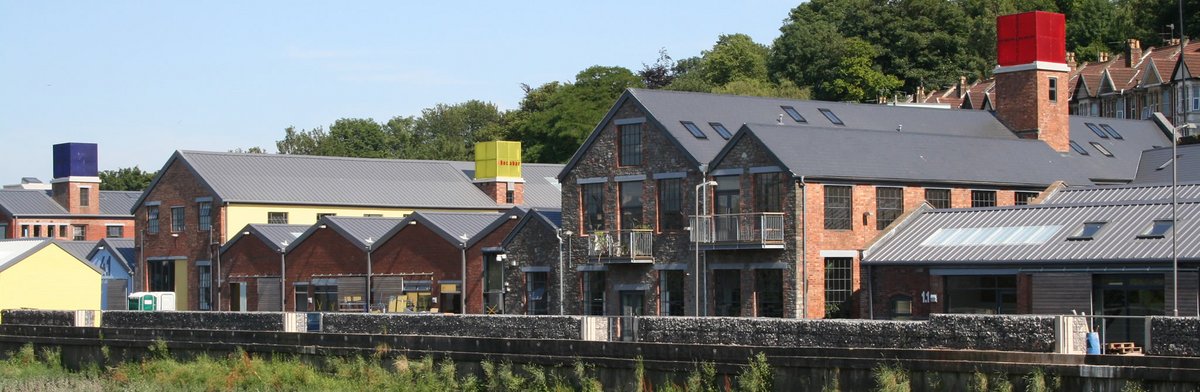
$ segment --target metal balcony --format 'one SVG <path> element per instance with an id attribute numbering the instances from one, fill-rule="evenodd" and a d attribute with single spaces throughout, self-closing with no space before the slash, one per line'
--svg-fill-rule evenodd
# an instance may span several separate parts
<path id="1" fill-rule="evenodd" d="M 784 214 L 775 212 L 761 212 L 757 213 L 723 214 L 694 216 L 690 217 L 691 231 L 691 241 L 709 249 L 782 249 L 784 245 Z"/>
<path id="2" fill-rule="evenodd" d="M 653 231 L 648 229 L 635 229 L 631 230 L 598 231 L 588 234 L 588 256 L 600 259 L 605 262 L 653 262 Z"/>

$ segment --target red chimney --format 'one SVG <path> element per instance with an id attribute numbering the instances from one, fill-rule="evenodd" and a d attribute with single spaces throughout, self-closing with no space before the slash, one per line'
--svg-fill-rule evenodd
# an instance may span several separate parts
<path id="1" fill-rule="evenodd" d="M 1059 152 L 1069 152 L 1069 93 L 1067 89 L 1069 68 L 1066 63 L 1065 38 L 1065 18 L 1064 14 L 1036 11 L 997 17 L 997 52 L 999 66 L 994 70 L 995 80 L 995 112 L 998 119 L 1020 136 L 1042 140 Z"/>

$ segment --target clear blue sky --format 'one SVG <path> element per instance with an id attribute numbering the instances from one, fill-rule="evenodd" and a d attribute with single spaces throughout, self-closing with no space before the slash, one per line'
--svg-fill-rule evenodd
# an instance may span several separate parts
<path id="1" fill-rule="evenodd" d="M 259 145 L 272 152 L 285 127 L 314 128 L 344 117 L 366 117 L 382 120 L 399 115 L 413 115 L 438 103 L 454 103 L 475 99 L 493 102 L 503 109 L 514 108 L 523 96 L 519 83 L 536 85 L 555 80 L 571 80 L 577 72 L 591 65 L 623 66 L 635 70 L 655 60 L 661 47 L 677 59 L 695 55 L 712 46 L 719 34 L 746 33 L 761 43 L 771 43 L 795 1 L 753 0 L 742 2 L 695 1 L 687 2 L 621 1 L 590 2 L 536 1 L 421 2 L 373 1 L 351 2 L 256 2 L 42 1 L 0 0 L 0 169 L 0 184 L 17 183 L 22 176 L 51 177 L 51 144 L 71 141 L 99 143 L 100 170 L 136 166 L 156 171 L 175 149 L 222 151 Z"/>

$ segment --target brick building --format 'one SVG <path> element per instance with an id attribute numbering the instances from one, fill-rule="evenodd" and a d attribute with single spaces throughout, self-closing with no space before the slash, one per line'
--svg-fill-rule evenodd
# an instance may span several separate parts
<path id="1" fill-rule="evenodd" d="M 135 284 L 138 290 L 175 291 L 178 309 L 207 310 L 231 289 L 222 281 L 211 281 L 211 273 L 220 263 L 220 245 L 233 238 L 249 224 L 313 224 L 325 216 L 346 216 L 402 218 L 415 211 L 501 211 L 523 202 L 527 205 L 556 201 L 545 195 L 557 192 L 557 184 L 542 172 L 556 172 L 559 165 L 534 165 L 530 172 L 540 177 L 516 178 L 510 176 L 474 177 L 488 161 L 472 163 L 436 161 L 392 160 L 288 155 L 177 151 L 164 165 L 147 190 L 130 209 L 145 226 L 136 233 L 140 249 L 138 263 L 144 265 Z M 520 165 L 519 157 L 504 160 L 509 166 Z"/>
<path id="2" fill-rule="evenodd" d="M 282 269 L 286 269 L 286 251 L 312 226 L 306 225 L 266 224 L 249 224 L 222 246 L 220 252 L 222 280 L 237 284 L 236 296 L 226 295 L 220 309 L 230 309 L 235 302 L 238 310 L 249 311 L 266 311 L 297 310 L 293 308 L 282 308 L 286 290 L 280 278 Z M 242 287 L 245 287 L 245 302 L 241 300 Z M 298 310 L 305 310 L 304 306 Z M 236 297 L 236 301 L 230 301 Z"/>
<path id="3" fill-rule="evenodd" d="M 284 288 L 285 309 L 300 311 L 365 311 L 368 303 L 367 288 L 368 265 L 372 263 L 374 254 L 382 244 L 382 239 L 392 230 L 405 220 L 398 218 L 347 217 L 326 216 L 311 226 L 292 242 L 283 256 L 286 267 Z M 258 290 L 259 295 L 278 293 L 279 284 L 277 280 L 264 282 L 271 290 Z"/>

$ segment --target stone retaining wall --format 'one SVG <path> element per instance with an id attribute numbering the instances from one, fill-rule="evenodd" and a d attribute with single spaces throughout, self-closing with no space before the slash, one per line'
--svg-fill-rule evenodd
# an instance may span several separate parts
<path id="1" fill-rule="evenodd" d="M 4 310 L 0 311 L 0 323 L 6 324 L 27 325 L 54 326 L 75 326 L 75 311 L 45 310 L 30 310 L 22 309 L 20 310 Z"/>
<path id="2" fill-rule="evenodd" d="M 166 329 L 198 329 L 221 330 L 257 331 L 285 331 L 285 314 L 278 312 L 242 312 L 176 311 L 149 312 L 143 311 L 107 311 L 103 314 L 101 326 L 107 328 L 143 328 Z"/>
<path id="3" fill-rule="evenodd" d="M 581 340 L 582 317 L 576 316 L 443 315 L 439 314 L 371 314 L 349 313 L 324 313 L 322 323 L 322 331 L 328 333 L 458 336 L 497 338 L 556 339 Z"/>
<path id="4" fill-rule="evenodd" d="M 1154 355 L 1179 356 L 1200 356 L 1200 318 L 1190 317 L 1185 318 L 1165 317 L 1151 317 L 1149 322 L 1150 326 L 1150 340 L 1147 352 Z"/>

